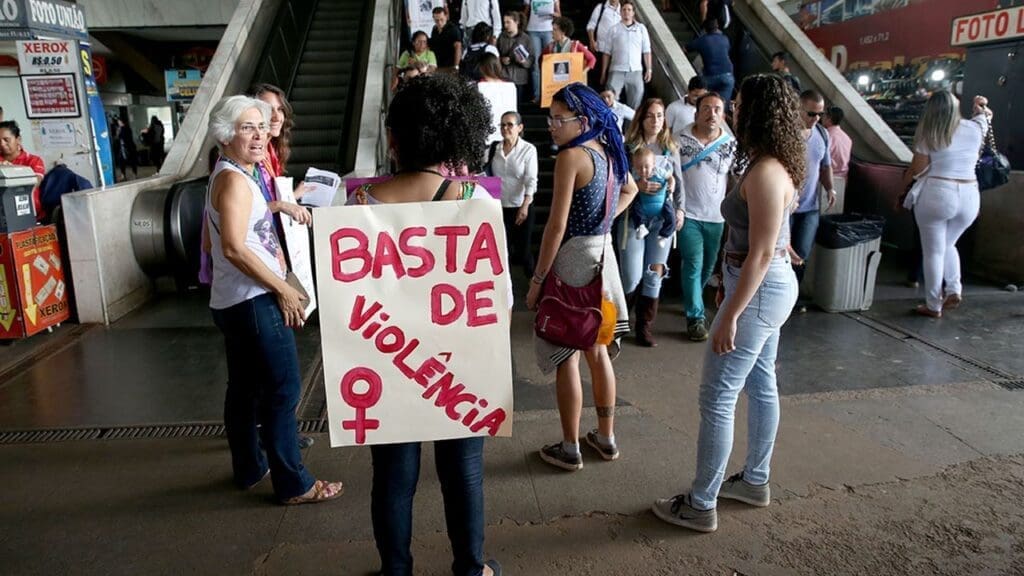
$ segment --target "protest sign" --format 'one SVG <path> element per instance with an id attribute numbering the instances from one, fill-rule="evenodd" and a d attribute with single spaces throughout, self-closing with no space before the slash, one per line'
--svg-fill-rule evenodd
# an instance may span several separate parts
<path id="1" fill-rule="evenodd" d="M 307 319 L 317 306 L 317 301 L 313 276 L 308 225 L 300 224 L 286 214 L 280 213 L 280 219 L 284 237 L 284 243 L 291 271 L 295 274 L 309 298 L 304 312 Z M 275 177 L 275 186 L 280 201 L 290 203 L 297 203 L 293 192 L 293 177 Z"/>
<path id="2" fill-rule="evenodd" d="M 543 56 L 541 69 L 542 77 L 542 96 L 541 107 L 546 108 L 550 107 L 553 95 L 564 86 L 574 82 L 586 83 L 586 73 L 584 69 L 584 59 L 582 53 L 552 53 Z"/>
<path id="3" fill-rule="evenodd" d="M 340 206 L 345 204 L 348 197 L 360 187 L 365 184 L 377 184 L 389 180 L 394 177 L 390 175 L 362 178 L 348 178 L 344 180 L 345 189 L 346 193 L 343 199 L 340 194 L 334 198 L 334 205 Z M 501 177 L 487 176 L 457 177 L 453 176 L 448 179 L 455 181 L 473 181 L 486 190 L 489 195 L 494 198 L 500 200 L 501 198 Z"/>
<path id="4" fill-rule="evenodd" d="M 313 219 L 325 385 L 331 446 L 340 446 L 435 440 L 475 436 L 511 436 L 513 402 L 509 329 L 509 291 L 505 237 L 499 201 L 473 200 L 319 208 Z"/>

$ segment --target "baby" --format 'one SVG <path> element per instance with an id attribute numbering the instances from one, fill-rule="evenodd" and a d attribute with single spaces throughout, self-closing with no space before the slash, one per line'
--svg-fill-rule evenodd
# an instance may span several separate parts
<path id="1" fill-rule="evenodd" d="M 634 152 L 632 160 L 633 175 L 641 193 L 630 208 L 630 223 L 636 230 L 636 239 L 643 239 L 650 233 L 649 226 L 655 218 L 660 217 L 661 223 L 658 231 L 659 245 L 663 247 L 672 237 L 675 231 L 675 212 L 669 191 L 675 188 L 675 181 L 671 164 L 667 158 L 657 158 L 650 148 L 642 147 Z M 649 191 L 649 183 L 660 185 L 655 191 Z"/>

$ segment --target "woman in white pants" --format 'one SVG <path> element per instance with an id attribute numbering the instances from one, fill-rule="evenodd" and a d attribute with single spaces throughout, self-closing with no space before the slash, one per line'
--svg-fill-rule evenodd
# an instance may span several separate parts
<path id="1" fill-rule="evenodd" d="M 926 303 L 915 308 L 915 313 L 940 319 L 943 309 L 950 310 L 960 305 L 962 298 L 960 262 L 956 242 L 979 214 L 980 198 L 975 172 L 981 146 L 992 116 L 985 97 L 975 96 L 973 109 L 974 116 L 970 121 L 961 117 L 958 100 L 948 89 L 933 93 L 927 102 L 915 135 L 913 160 L 904 177 L 906 185 L 928 168 L 916 198 L 909 199 L 921 236 L 926 294 Z"/>

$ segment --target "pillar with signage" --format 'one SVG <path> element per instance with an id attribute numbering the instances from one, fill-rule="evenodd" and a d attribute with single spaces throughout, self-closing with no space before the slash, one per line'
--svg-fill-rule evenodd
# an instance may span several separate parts
<path id="1" fill-rule="evenodd" d="M 62 162 L 75 172 L 97 184 L 102 182 L 96 142 L 106 131 L 96 133 L 89 110 L 88 95 L 79 42 L 88 39 L 84 13 L 78 5 L 62 0 L 3 0 L 0 4 L 0 39 L 15 39 L 21 89 L 29 125 L 21 128 L 35 145 L 31 152 L 42 157 L 48 169 L 56 162 Z"/>
<path id="2" fill-rule="evenodd" d="M 989 100 L 989 106 L 995 114 L 994 132 L 998 149 L 1007 156 L 1012 167 L 1019 170 L 1024 166 L 1024 116 L 1013 109 L 1024 97 L 1024 55 L 1022 51 L 1024 36 L 1024 5 L 959 17 L 952 22 L 951 45 L 967 49 L 962 102 L 963 113 L 969 114 L 974 95 L 985 95 Z"/>

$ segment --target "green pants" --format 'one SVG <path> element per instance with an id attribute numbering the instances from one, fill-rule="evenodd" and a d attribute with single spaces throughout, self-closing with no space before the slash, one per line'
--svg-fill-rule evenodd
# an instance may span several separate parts
<path id="1" fill-rule="evenodd" d="M 705 318 L 703 299 L 703 290 L 712 275 L 716 262 L 725 223 L 705 222 L 687 218 L 678 234 L 678 245 L 681 258 L 680 271 L 683 305 L 688 321 L 692 321 Z"/>

